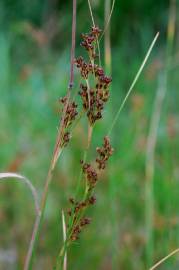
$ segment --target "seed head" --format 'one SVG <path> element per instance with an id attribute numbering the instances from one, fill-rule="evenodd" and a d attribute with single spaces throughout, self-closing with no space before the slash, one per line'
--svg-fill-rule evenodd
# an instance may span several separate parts
<path id="1" fill-rule="evenodd" d="M 98 166 L 98 169 L 101 170 L 105 169 L 106 165 L 106 163 L 110 157 L 113 153 L 114 150 L 113 149 L 110 143 L 110 141 L 109 137 L 105 136 L 104 138 L 104 142 L 102 146 L 103 147 L 97 147 L 96 150 L 98 154 L 98 157 L 96 158 L 96 162 Z"/>

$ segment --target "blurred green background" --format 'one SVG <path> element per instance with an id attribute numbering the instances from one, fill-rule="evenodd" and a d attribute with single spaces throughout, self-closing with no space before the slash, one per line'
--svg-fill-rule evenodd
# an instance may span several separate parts
<path id="1" fill-rule="evenodd" d="M 101 145 L 102 137 L 106 135 L 116 112 L 125 96 L 134 77 L 157 31 L 160 31 L 160 36 L 142 75 L 136 85 L 113 131 L 112 141 L 115 151 L 107 169 L 96 189 L 97 203 L 90 212 L 93 222 L 81 236 L 80 240 L 71 249 L 68 255 L 68 269 L 75 270 L 118 270 L 140 270 L 147 269 L 155 262 L 179 246 L 179 139 L 179 111 L 178 106 L 179 94 L 178 90 L 179 84 L 179 34 L 178 1 L 155 0 L 128 0 L 124 1 L 116 0 L 111 22 L 112 78 L 111 100 L 105 111 L 104 120 L 95 127 L 90 155 L 92 160 L 97 145 Z M 44 0 L 0 0 L 0 172 L 17 172 L 30 178 L 41 196 L 53 149 L 59 118 L 59 106 L 58 99 L 65 94 L 69 79 L 72 5 L 72 1 Z M 82 157 L 86 139 L 86 128 L 82 122 L 76 128 L 69 146 L 58 163 L 49 196 L 35 262 L 34 269 L 51 269 L 62 242 L 61 209 L 67 209 L 69 205 L 68 200 L 74 193 L 80 166 L 79 161 Z M 34 207 L 31 196 L 26 186 L 19 182 L 0 182 L 0 270 L 22 269 L 24 260 L 34 221 Z M 76 55 L 85 55 L 80 45 L 80 33 L 90 31 L 91 21 L 87 1 L 77 0 L 77 38 Z M 153 177 L 148 176 L 148 166 L 146 150 L 149 139 L 155 139 L 155 130 L 150 134 L 152 119 L 156 119 L 160 113 L 160 120 L 155 126 L 157 133 L 154 155 Z M 102 28 L 104 27 L 104 12 L 105 0 L 92 0 L 92 6 L 96 23 Z M 160 269 L 179 270 L 179 261 L 176 256 L 165 263 Z M 75 70 L 75 83 L 74 92 L 78 91 L 79 74 Z M 101 55 L 104 60 L 105 50 L 101 41 Z M 157 98 L 157 93 L 162 93 L 163 98 Z M 153 222 L 149 219 L 152 210 Z M 153 106 L 158 99 L 157 109 Z"/>

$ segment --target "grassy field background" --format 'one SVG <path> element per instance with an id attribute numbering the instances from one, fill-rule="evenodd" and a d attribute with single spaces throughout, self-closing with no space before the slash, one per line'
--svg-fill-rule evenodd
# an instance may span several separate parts
<path id="1" fill-rule="evenodd" d="M 143 72 L 127 102 L 112 133 L 112 141 L 115 151 L 107 169 L 101 179 L 96 191 L 97 203 L 90 213 L 94 221 L 81 236 L 80 241 L 73 246 L 68 255 L 69 269 L 74 270 L 111 270 L 140 270 L 147 269 L 158 260 L 179 246 L 179 139 L 179 111 L 178 107 L 179 93 L 179 56 L 178 51 L 179 41 L 178 1 L 123 1 L 117 0 L 111 22 L 112 74 L 113 79 L 110 104 L 106 107 L 104 120 L 95 127 L 90 155 L 92 158 L 96 147 L 101 144 L 102 137 L 107 133 L 111 123 L 135 76 L 155 35 L 159 30 L 160 36 Z M 66 93 L 69 77 L 69 68 L 71 33 L 71 1 L 10 1 L 0 0 L 0 153 L 0 172 L 16 172 L 29 177 L 41 196 L 52 153 L 59 119 L 59 104 L 58 99 Z M 85 123 L 81 122 L 75 129 L 72 140 L 58 163 L 50 191 L 35 262 L 34 269 L 51 269 L 62 242 L 61 209 L 68 209 L 68 199 L 75 191 L 86 135 Z M 34 208 L 29 191 L 22 183 L 10 182 L 0 182 L 0 270 L 22 269 L 23 264 L 34 220 Z M 146 171 L 146 152 L 152 118 L 154 120 L 158 111 L 161 115 L 157 128 L 156 145 L 154 155 L 154 174 L 148 185 Z M 91 24 L 87 1 L 78 1 L 77 20 L 77 42 L 76 55 L 84 54 L 79 44 L 81 32 L 88 32 Z M 104 1 L 92 1 L 95 20 L 100 27 L 104 27 Z M 166 270 L 179 270 L 179 261 L 175 255 L 160 268 Z M 166 91 L 164 99 L 155 112 L 155 104 L 160 87 Z M 150 233 L 150 221 L 146 217 L 153 208 L 153 225 Z M 75 73 L 75 81 L 74 94 L 79 91 L 77 70 Z M 103 43 L 100 51 L 104 59 Z M 149 232 L 150 238 L 146 237 Z"/>

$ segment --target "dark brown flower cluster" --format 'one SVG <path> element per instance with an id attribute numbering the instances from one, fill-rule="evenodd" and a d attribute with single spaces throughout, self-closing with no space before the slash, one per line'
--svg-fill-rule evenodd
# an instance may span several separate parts
<path id="1" fill-rule="evenodd" d="M 94 123 L 98 120 L 102 118 L 102 112 L 104 108 L 104 104 L 108 101 L 109 97 L 109 86 L 111 82 L 111 78 L 104 75 L 104 71 L 100 68 L 96 68 L 95 73 L 95 77 L 96 83 L 94 88 L 89 87 L 85 84 L 81 84 L 80 86 L 81 90 L 80 90 L 79 94 L 81 97 L 83 103 L 83 107 L 87 114 L 87 116 L 89 120 L 90 125 L 94 125 Z M 89 74 L 89 69 L 88 69 L 85 74 Z"/>
<path id="2" fill-rule="evenodd" d="M 82 77 L 83 78 L 87 80 L 88 79 L 88 75 L 91 73 L 93 73 L 93 65 L 90 63 L 86 63 L 83 58 L 83 57 L 80 56 L 80 57 L 75 60 L 76 65 L 79 70 L 80 68 L 80 73 Z"/>
<path id="3" fill-rule="evenodd" d="M 65 109 L 66 110 L 65 112 L 64 123 L 64 127 L 63 127 L 65 131 L 63 135 L 61 146 L 63 146 L 63 147 L 67 145 L 70 139 L 70 134 L 68 130 L 67 130 L 71 125 L 74 120 L 75 120 L 77 115 L 78 115 L 77 108 L 77 104 L 74 102 L 69 102 L 67 105 L 67 97 L 63 97 L 65 98 L 61 98 L 60 101 L 63 105 L 62 113 Z"/>
<path id="4" fill-rule="evenodd" d="M 92 190 L 96 184 L 98 179 L 98 175 L 96 171 L 91 164 L 83 162 L 84 161 L 81 161 L 83 172 L 88 183 L 89 190 Z"/>
<path id="5" fill-rule="evenodd" d="M 87 183 L 87 193 L 86 198 L 81 201 L 80 202 L 76 201 L 72 198 L 69 200 L 73 207 L 68 210 L 68 214 L 72 219 L 72 230 L 70 234 L 70 240 L 73 241 L 79 239 L 79 235 L 84 227 L 88 224 L 90 223 L 90 219 L 83 216 L 85 211 L 83 211 L 91 205 L 94 205 L 96 202 L 96 198 L 92 195 L 93 191 L 94 188 L 97 183 L 98 179 L 98 174 L 96 169 L 89 163 L 87 163 L 82 160 L 80 162 L 82 166 L 83 175 Z M 113 153 L 113 149 L 110 143 L 110 139 L 106 136 L 105 135 L 103 144 L 101 147 L 97 147 L 96 152 L 97 150 L 98 155 L 96 159 L 96 163 L 98 170 L 102 170 L 106 168 L 106 163 L 110 157 Z"/>
<path id="6" fill-rule="evenodd" d="M 90 224 L 91 220 L 90 218 L 85 217 L 80 219 L 78 224 L 74 226 L 71 234 L 70 239 L 71 241 L 75 241 L 79 239 L 79 235 L 84 227 L 89 224 Z"/>
<path id="7" fill-rule="evenodd" d="M 110 157 L 113 153 L 114 150 L 113 149 L 110 143 L 110 141 L 109 137 L 105 136 L 104 138 L 104 142 L 102 146 L 103 147 L 97 147 L 96 152 L 97 150 L 98 156 L 96 159 L 96 163 L 98 164 L 98 169 L 101 170 L 105 169 L 106 165 L 106 163 Z"/>
<path id="8" fill-rule="evenodd" d="M 85 48 L 88 52 L 90 56 L 90 57 L 94 59 L 96 56 L 95 51 L 96 43 L 101 32 L 101 31 L 98 26 L 94 26 L 89 33 L 85 34 L 81 34 L 82 38 L 81 46 Z"/>
<path id="9" fill-rule="evenodd" d="M 72 216 L 72 212 L 74 214 L 73 219 L 73 226 L 72 230 L 70 234 L 70 239 L 71 241 L 75 241 L 75 240 L 79 239 L 79 235 L 84 227 L 89 224 L 90 224 L 91 220 L 91 219 L 86 217 L 82 217 L 81 214 L 84 209 L 90 205 L 92 205 L 96 202 L 96 198 L 93 196 L 90 197 L 84 201 L 80 202 L 74 202 L 76 201 L 72 198 L 69 200 L 72 205 L 72 207 L 68 212 L 69 216 Z"/>
<path id="10" fill-rule="evenodd" d="M 101 31 L 98 27 L 93 27 L 89 34 L 82 35 L 83 40 L 81 44 L 88 51 L 89 57 L 90 62 L 86 62 L 81 56 L 75 60 L 76 65 L 79 70 L 82 77 L 86 82 L 80 85 L 81 90 L 79 91 L 79 95 L 80 95 L 83 103 L 83 107 L 86 112 L 90 125 L 94 125 L 96 121 L 102 118 L 102 112 L 104 108 L 105 103 L 109 100 L 109 87 L 112 80 L 111 77 L 106 76 L 103 68 L 95 64 L 94 60 L 96 56 L 95 51 L 96 48 L 94 44 L 99 36 Z M 94 80 L 93 86 L 90 86 L 90 82 L 89 77 L 90 73 L 93 76 Z"/>
<path id="11" fill-rule="evenodd" d="M 83 108 L 88 118 L 89 123 L 92 127 L 96 121 L 102 118 L 104 107 L 109 98 L 109 87 L 112 80 L 111 78 L 105 75 L 104 69 L 95 63 L 97 42 L 101 31 L 98 27 L 92 27 L 90 33 L 82 35 L 82 39 L 81 46 L 85 48 L 88 54 L 89 61 L 87 63 L 81 55 L 79 58 L 75 59 L 75 63 L 80 72 L 83 82 L 80 86 L 79 94 L 81 98 Z M 86 186 L 83 199 L 79 201 L 76 201 L 72 198 L 70 198 L 71 207 L 68 212 L 69 217 L 68 228 L 69 241 L 74 241 L 79 239 L 79 235 L 85 226 L 89 224 L 91 220 L 85 216 L 85 212 L 90 205 L 94 205 L 96 203 L 96 199 L 93 195 L 94 189 L 98 181 L 98 177 L 99 171 L 105 169 L 107 161 L 112 154 L 113 150 L 111 146 L 109 138 L 104 136 L 104 142 L 102 146 L 96 149 L 97 153 L 96 161 L 93 165 L 82 160 L 81 163 L 82 171 L 82 175 L 85 181 Z M 65 120 L 65 126 L 68 127 L 75 118 L 77 114 L 76 109 L 77 105 L 73 102 L 68 104 Z M 64 141 L 68 141 L 69 137 L 69 133 L 64 134 L 66 137 Z M 62 102 L 65 106 L 67 100 L 62 100 Z"/>

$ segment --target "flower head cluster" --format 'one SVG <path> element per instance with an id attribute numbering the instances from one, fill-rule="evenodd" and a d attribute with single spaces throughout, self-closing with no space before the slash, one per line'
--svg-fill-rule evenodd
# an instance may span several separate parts
<path id="1" fill-rule="evenodd" d="M 95 50 L 96 44 L 99 36 L 101 32 L 101 31 L 98 26 L 93 26 L 90 32 L 86 34 L 82 34 L 82 39 L 81 46 L 85 48 L 88 52 L 91 58 L 95 58 L 96 57 Z"/>
<path id="2" fill-rule="evenodd" d="M 98 181 L 98 176 L 97 169 L 96 169 L 89 163 L 87 163 L 82 160 L 80 162 L 82 166 L 82 172 L 87 184 L 87 196 L 81 201 L 75 201 L 75 199 L 71 198 L 69 200 L 73 207 L 68 210 L 68 215 L 72 218 L 73 222 L 72 229 L 70 236 L 70 240 L 73 241 L 79 239 L 79 235 L 84 227 L 88 224 L 89 224 L 91 220 L 90 219 L 83 216 L 84 210 L 90 206 L 90 205 L 94 205 L 96 202 L 96 198 L 92 195 L 94 188 L 96 185 Z M 110 143 L 110 139 L 106 136 L 104 138 L 104 142 L 102 146 L 103 147 L 97 147 L 96 151 L 97 151 L 98 155 L 96 159 L 96 163 L 98 170 L 102 170 L 106 168 L 106 163 L 112 154 L 113 153 L 113 149 Z"/>
<path id="3" fill-rule="evenodd" d="M 75 60 L 76 67 L 79 69 L 83 81 L 80 85 L 80 89 L 79 94 L 82 101 L 82 105 L 88 119 L 90 126 L 94 125 L 96 121 L 102 118 L 103 112 L 105 105 L 109 98 L 109 89 L 112 78 L 105 75 L 104 69 L 100 66 L 96 64 L 95 60 L 97 56 L 96 51 L 97 43 L 101 30 L 97 27 L 92 27 L 90 33 L 82 35 L 82 39 L 81 46 L 85 48 L 88 54 L 89 61 L 85 61 L 81 56 Z M 70 202 L 72 206 L 68 211 L 69 219 L 68 227 L 69 237 L 69 241 L 74 241 L 78 239 L 81 232 L 85 226 L 89 224 L 91 220 L 85 216 L 85 212 L 90 205 L 94 205 L 96 203 L 96 199 L 93 194 L 96 185 L 98 181 L 98 177 L 99 171 L 105 169 L 107 161 L 112 154 L 113 150 L 111 146 L 109 138 L 104 136 L 104 142 L 102 146 L 97 148 L 97 155 L 96 159 L 94 163 L 88 163 L 82 159 L 81 163 L 82 171 L 82 176 L 85 181 L 85 189 L 83 199 L 79 201 L 77 201 L 70 197 Z M 75 118 L 77 114 L 76 109 L 77 105 L 73 102 L 68 104 L 66 115 L 65 122 L 67 128 Z M 67 141 L 69 139 L 69 135 L 67 132 L 65 140 Z M 63 103 L 66 104 L 66 100 L 63 100 Z"/>
<path id="4" fill-rule="evenodd" d="M 91 223 L 91 219 L 86 217 L 84 217 L 80 219 L 77 225 L 74 226 L 71 234 L 70 239 L 72 241 L 78 240 L 79 239 L 79 235 L 84 227 L 89 224 Z"/>
<path id="5" fill-rule="evenodd" d="M 95 197 L 93 196 L 92 196 L 87 199 L 81 202 L 74 202 L 76 201 L 72 198 L 69 200 L 72 205 L 72 207 L 68 212 L 69 216 L 72 216 L 72 213 L 74 213 L 73 222 L 74 225 L 72 231 L 70 235 L 70 239 L 71 241 L 75 241 L 75 240 L 79 239 L 79 235 L 84 227 L 89 224 L 90 224 L 91 220 L 91 219 L 86 217 L 82 217 L 81 214 L 84 209 L 90 205 L 94 204 L 96 201 Z"/>
<path id="6" fill-rule="evenodd" d="M 101 170 L 105 169 L 106 165 L 106 163 L 111 155 L 112 155 L 114 150 L 113 149 L 110 143 L 110 141 L 109 137 L 105 136 L 104 138 L 104 142 L 102 146 L 103 147 L 97 147 L 96 152 L 97 150 L 98 156 L 96 159 L 96 163 L 98 164 L 98 169 Z"/>
<path id="7" fill-rule="evenodd" d="M 112 80 L 111 77 L 106 76 L 103 68 L 94 63 L 96 56 L 95 49 L 96 51 L 96 43 L 101 31 L 98 27 L 93 27 L 90 33 L 81 35 L 83 40 L 81 44 L 87 51 L 89 56 L 89 62 L 86 62 L 83 57 L 79 56 L 75 61 L 77 67 L 80 71 L 81 77 L 86 81 L 80 85 L 80 89 L 79 94 L 81 97 L 83 105 L 83 108 L 86 112 L 89 122 L 91 126 L 98 120 L 102 118 L 102 112 L 104 108 L 105 103 L 109 100 L 109 87 Z M 92 76 L 94 81 L 93 85 L 90 85 L 90 75 Z"/>
<path id="8" fill-rule="evenodd" d="M 80 57 L 78 57 L 75 61 L 77 68 L 80 69 L 80 73 L 83 79 L 87 80 L 89 75 L 89 74 L 94 72 L 93 67 L 94 66 L 90 63 L 85 62 L 85 61 L 81 55 Z"/>
<path id="9" fill-rule="evenodd" d="M 91 190 L 96 184 L 98 180 L 98 175 L 96 171 L 91 164 L 83 162 L 82 160 L 81 162 L 83 171 L 83 175 L 84 174 L 88 184 L 89 190 Z"/>
<path id="10" fill-rule="evenodd" d="M 68 143 L 70 139 L 70 134 L 68 130 L 67 130 L 71 125 L 74 120 L 75 120 L 77 115 L 78 115 L 77 108 L 77 104 L 74 102 L 70 102 L 67 101 L 67 97 L 63 97 L 65 98 L 61 98 L 60 101 L 63 105 L 62 113 L 65 109 L 64 123 L 64 127 L 63 127 L 65 131 L 63 135 L 62 140 L 61 146 L 66 146 Z M 66 103 L 68 102 L 68 104 Z"/>

